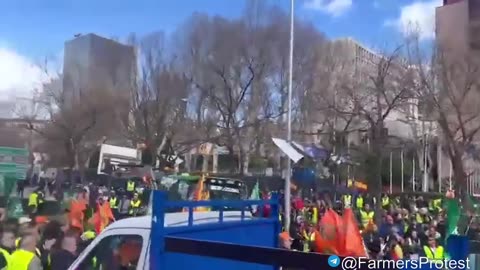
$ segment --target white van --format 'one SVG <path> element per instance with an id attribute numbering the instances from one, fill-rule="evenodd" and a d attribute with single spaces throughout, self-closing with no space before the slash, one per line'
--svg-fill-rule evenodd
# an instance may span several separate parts
<path id="1" fill-rule="evenodd" d="M 148 252 L 150 243 L 151 221 L 151 216 L 129 218 L 117 221 L 106 228 L 79 256 L 68 270 L 119 269 L 119 265 L 129 265 L 128 270 L 150 270 L 149 265 L 149 256 Z M 188 212 L 181 212 L 179 213 L 169 213 L 165 214 L 165 227 L 188 226 Z M 193 225 L 219 222 L 219 211 L 213 211 L 211 212 L 193 212 Z M 223 214 L 223 222 L 233 221 L 237 221 L 241 220 L 241 211 L 225 211 Z M 248 212 L 244 212 L 244 219 L 251 219 L 252 215 Z M 123 259 L 123 263 L 119 262 Z"/>

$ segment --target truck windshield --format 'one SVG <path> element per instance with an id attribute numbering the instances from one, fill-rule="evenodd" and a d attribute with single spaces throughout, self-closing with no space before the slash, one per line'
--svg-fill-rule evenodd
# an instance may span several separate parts
<path id="1" fill-rule="evenodd" d="M 246 187 L 243 181 L 229 178 L 216 178 L 210 177 L 205 180 L 204 185 L 205 189 L 209 191 L 210 199 L 232 200 L 233 199 L 244 199 L 246 196 Z M 199 183 L 197 179 L 190 179 L 174 178 L 170 176 L 162 177 L 161 188 L 168 191 L 170 201 L 171 200 L 188 200 L 192 198 L 195 191 L 196 191 L 198 183 Z"/>
<path id="2" fill-rule="evenodd" d="M 245 198 L 245 186 L 243 182 L 239 180 L 232 179 L 218 178 L 207 178 L 205 183 L 210 194 L 210 199 L 236 200 Z"/>

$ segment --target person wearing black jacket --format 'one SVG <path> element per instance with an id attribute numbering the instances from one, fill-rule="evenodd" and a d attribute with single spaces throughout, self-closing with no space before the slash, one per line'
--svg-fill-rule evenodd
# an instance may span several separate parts
<path id="1" fill-rule="evenodd" d="M 40 257 L 44 270 L 50 269 L 51 261 L 51 252 L 61 249 L 61 241 L 64 234 L 62 228 L 62 224 L 56 221 L 51 221 L 45 225 L 40 242 L 37 248 L 40 250 Z"/>
<path id="2" fill-rule="evenodd" d="M 63 237 L 61 244 L 61 249 L 56 251 L 52 251 L 51 255 L 51 263 L 50 270 L 63 270 L 67 269 L 73 263 L 77 257 L 77 236 L 70 234 Z"/>

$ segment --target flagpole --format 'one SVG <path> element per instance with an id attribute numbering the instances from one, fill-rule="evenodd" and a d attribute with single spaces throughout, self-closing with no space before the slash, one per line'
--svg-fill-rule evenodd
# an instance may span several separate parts
<path id="1" fill-rule="evenodd" d="M 390 186 L 389 191 L 390 189 L 390 194 L 392 194 L 393 188 L 393 153 L 391 150 L 390 155 L 390 162 L 389 166 L 390 176 Z"/>
<path id="2" fill-rule="evenodd" d="M 442 179 L 443 174 L 442 169 L 442 148 L 440 142 L 440 140 L 438 140 L 437 145 L 437 151 L 438 155 L 437 168 L 438 170 L 437 175 L 439 187 L 439 193 L 443 192 L 442 191 Z"/>
<path id="3" fill-rule="evenodd" d="M 425 143 L 424 146 L 424 164 L 423 178 L 422 191 L 424 192 L 428 192 L 428 170 L 427 166 L 428 160 L 428 150 L 429 152 L 428 145 L 428 141 L 427 143 L 428 136 L 426 132 L 425 131 L 424 138 Z"/>
<path id="4" fill-rule="evenodd" d="M 450 159 L 449 166 L 449 189 L 452 190 L 452 163 Z"/>
<path id="5" fill-rule="evenodd" d="M 404 190 L 404 151 L 402 147 L 401 153 L 401 157 L 400 155 L 401 161 L 401 191 L 403 194 Z"/>
<path id="6" fill-rule="evenodd" d="M 293 70 L 293 57 L 294 35 L 294 0 L 290 0 L 290 37 L 289 60 L 289 66 L 288 89 L 288 99 L 287 122 L 287 141 L 291 144 L 292 136 L 291 132 L 292 110 L 292 92 Z M 292 160 L 288 159 L 287 166 L 287 172 L 285 184 L 285 196 L 284 201 L 285 215 L 284 219 L 286 224 L 284 225 L 285 231 L 289 232 L 290 226 L 290 221 L 291 205 L 290 201 L 291 193 L 291 161 Z"/>
<path id="7" fill-rule="evenodd" d="M 351 177 L 350 172 L 351 168 L 350 161 L 347 165 L 347 181 L 352 178 Z M 348 140 L 348 133 L 347 136 L 347 154 L 350 160 L 350 140 Z M 354 180 L 356 179 L 351 179 Z"/>
<path id="8" fill-rule="evenodd" d="M 412 159 L 412 191 L 415 191 L 415 170 L 416 172 L 415 167 L 416 167 L 415 160 L 415 154 Z"/>

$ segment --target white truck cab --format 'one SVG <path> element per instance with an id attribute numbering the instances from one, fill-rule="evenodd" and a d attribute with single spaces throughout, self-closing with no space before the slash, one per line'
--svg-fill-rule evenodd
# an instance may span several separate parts
<path id="1" fill-rule="evenodd" d="M 144 216 L 142 217 L 128 218 L 117 221 L 110 225 L 83 251 L 69 268 L 69 270 L 87 270 L 118 269 L 141 270 L 149 270 L 149 257 L 150 237 L 152 220 L 151 216 Z M 188 225 L 188 212 L 182 212 L 178 213 L 169 213 L 165 214 L 165 227 L 185 226 Z M 210 212 L 193 212 L 193 225 L 219 222 L 219 212 L 214 211 Z M 225 211 L 223 214 L 223 222 L 233 221 L 237 221 L 241 220 L 241 211 Z M 250 213 L 244 212 L 244 219 L 251 219 L 252 217 Z M 120 268 L 120 265 L 128 265 L 128 267 Z"/>

